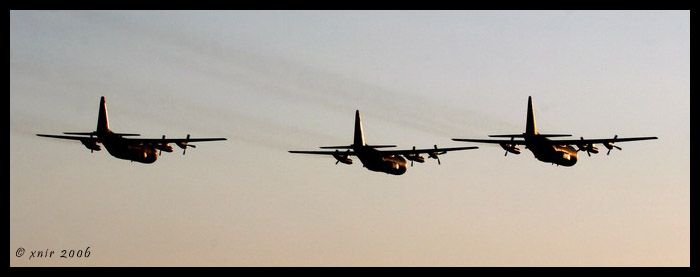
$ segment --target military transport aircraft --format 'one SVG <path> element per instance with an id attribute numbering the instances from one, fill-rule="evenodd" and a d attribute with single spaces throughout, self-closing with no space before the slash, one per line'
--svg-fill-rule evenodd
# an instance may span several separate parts
<path id="1" fill-rule="evenodd" d="M 616 135 L 612 138 L 602 139 L 585 139 L 582 137 L 578 140 L 574 139 L 562 140 L 551 140 L 547 137 L 561 137 L 572 136 L 568 134 L 542 134 L 538 132 L 536 125 L 534 112 L 531 97 L 528 97 L 528 102 L 526 128 L 525 133 L 519 134 L 497 135 L 489 135 L 489 137 L 510 137 L 510 140 L 500 139 L 491 140 L 489 139 L 452 139 L 458 141 L 499 144 L 506 151 L 504 156 L 509 153 L 520 154 L 520 150 L 516 145 L 523 145 L 532 152 L 537 159 L 543 162 L 566 166 L 573 166 L 577 161 L 577 155 L 579 151 L 586 151 L 588 155 L 599 153 L 598 148 L 593 144 L 601 144 L 608 149 L 607 156 L 613 148 L 620 150 L 622 149 L 613 143 L 620 142 L 657 139 L 657 137 L 642 137 L 620 138 Z M 524 139 L 515 141 L 516 137 Z M 577 145 L 576 149 L 570 145 Z"/>
<path id="2" fill-rule="evenodd" d="M 309 154 L 330 155 L 337 159 L 336 163 L 352 164 L 352 160 L 348 156 L 357 156 L 363 165 L 363 166 L 372 171 L 384 172 L 388 174 L 399 175 L 404 174 L 407 170 L 407 159 L 411 161 L 411 167 L 414 162 L 424 163 L 425 158 L 419 154 L 427 154 L 429 158 L 436 159 L 439 165 L 440 163 L 439 155 L 452 151 L 475 149 L 479 147 L 469 147 L 439 148 L 434 144 L 434 148 L 424 149 L 416 149 L 415 146 L 409 150 L 377 150 L 377 148 L 386 148 L 397 147 L 394 145 L 368 145 L 365 141 L 359 110 L 356 110 L 354 136 L 354 141 L 352 145 L 344 146 L 333 146 L 319 147 L 323 149 L 336 149 L 335 151 L 288 151 L 292 153 Z M 342 153 L 338 149 L 348 149 Z"/>
<path id="3" fill-rule="evenodd" d="M 151 163 L 155 162 L 162 151 L 173 152 L 173 148 L 168 143 L 174 143 L 178 146 L 183 149 L 183 156 L 188 147 L 197 147 L 188 143 L 193 142 L 213 141 L 226 140 L 226 138 L 190 138 L 189 134 L 184 138 L 165 138 L 165 134 L 160 138 L 125 138 L 131 136 L 140 136 L 139 134 L 117 133 L 110 131 L 109 126 L 105 97 L 101 96 L 96 132 L 65 132 L 64 134 L 80 136 L 47 135 L 43 134 L 37 134 L 37 136 L 73 140 L 78 140 L 87 148 L 92 151 L 100 151 L 101 147 L 97 143 L 102 143 L 110 154 L 116 158 L 145 163 Z"/>

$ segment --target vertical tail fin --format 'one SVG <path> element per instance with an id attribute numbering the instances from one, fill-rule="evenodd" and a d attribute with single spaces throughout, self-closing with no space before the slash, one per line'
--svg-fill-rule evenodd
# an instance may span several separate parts
<path id="1" fill-rule="evenodd" d="M 529 96 L 528 99 L 527 118 L 525 134 L 528 135 L 534 135 L 538 134 L 533 107 L 532 102 L 531 96 Z"/>
<path id="2" fill-rule="evenodd" d="M 109 131 L 109 125 L 105 98 L 106 97 L 102 96 L 100 102 L 99 112 L 97 126 L 96 132 L 99 133 L 105 133 Z"/>
<path id="3" fill-rule="evenodd" d="M 354 135 L 354 139 L 353 144 L 356 146 L 362 146 L 366 145 L 364 137 L 362 124 L 360 115 L 359 110 L 356 110 L 355 123 Z"/>

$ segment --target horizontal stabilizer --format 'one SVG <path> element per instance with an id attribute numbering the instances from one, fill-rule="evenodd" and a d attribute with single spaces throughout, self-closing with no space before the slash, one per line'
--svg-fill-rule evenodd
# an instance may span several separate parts
<path id="1" fill-rule="evenodd" d="M 548 137 L 566 137 L 573 136 L 570 134 L 539 134 L 538 132 L 537 136 Z M 508 134 L 506 135 L 489 135 L 489 137 L 524 137 L 524 134 Z"/>
<path id="2" fill-rule="evenodd" d="M 573 136 L 570 134 L 540 134 L 542 133 L 538 134 L 539 136 L 548 137 L 564 137 Z"/>
<path id="3" fill-rule="evenodd" d="M 140 136 L 140 134 L 123 133 L 114 133 L 115 135 L 122 136 Z"/>
<path id="4" fill-rule="evenodd" d="M 396 145 L 365 145 L 372 148 L 388 148 L 397 147 Z"/>
<path id="5" fill-rule="evenodd" d="M 96 132 L 65 132 L 62 134 L 75 135 L 96 135 Z"/>
<path id="6" fill-rule="evenodd" d="M 508 138 L 513 137 L 524 137 L 524 134 L 508 134 L 504 135 L 489 135 L 489 137 L 510 137 Z"/>
<path id="7" fill-rule="evenodd" d="M 319 147 L 322 149 L 351 149 L 354 147 L 351 145 L 347 146 L 327 146 Z"/>
<path id="8" fill-rule="evenodd" d="M 354 146 L 353 145 L 349 145 L 347 146 L 327 146 L 319 147 L 322 149 L 353 149 Z M 387 148 L 398 147 L 395 145 L 364 145 L 365 147 L 378 148 Z"/>
<path id="9" fill-rule="evenodd" d="M 73 135 L 85 135 L 89 136 L 93 135 L 97 135 L 97 132 L 64 132 L 64 134 Z M 128 136 L 140 136 L 140 134 L 124 133 L 113 133 L 114 135 L 123 136 L 121 137 Z"/>

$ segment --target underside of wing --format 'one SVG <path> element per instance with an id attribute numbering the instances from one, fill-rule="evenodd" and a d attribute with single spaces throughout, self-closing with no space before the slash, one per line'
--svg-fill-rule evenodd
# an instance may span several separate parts
<path id="1" fill-rule="evenodd" d="M 471 142 L 482 143 L 503 144 L 507 144 L 524 145 L 526 144 L 524 140 L 514 140 L 516 139 L 506 140 L 486 139 L 460 139 L 454 138 L 451 140 L 456 141 Z"/>
<path id="2" fill-rule="evenodd" d="M 127 140 L 131 142 L 142 143 L 183 143 L 198 142 L 217 141 L 228 140 L 225 138 L 128 138 Z"/>
<path id="3" fill-rule="evenodd" d="M 289 153 L 302 154 L 307 154 L 326 155 L 333 155 L 337 154 L 348 155 L 355 155 L 354 151 L 350 150 L 346 151 L 339 151 L 335 150 L 337 151 L 288 151 Z"/>
<path id="4" fill-rule="evenodd" d="M 418 149 L 395 150 L 389 150 L 381 151 L 381 153 L 392 155 L 398 155 L 417 154 L 421 154 L 438 153 L 439 152 L 443 154 L 450 151 L 455 151 L 475 149 L 479 147 L 473 146 L 468 147 L 460 147 L 444 148 L 440 148 L 434 147 L 436 148 Z"/>
<path id="5" fill-rule="evenodd" d="M 578 140 L 552 140 L 551 142 L 554 144 L 596 144 L 615 143 L 620 142 L 637 141 L 646 140 L 659 139 L 656 137 L 640 137 L 620 138 L 614 137 L 616 138 L 600 139 L 584 139 L 582 138 Z"/>
<path id="6" fill-rule="evenodd" d="M 37 134 L 37 136 L 43 137 L 56 138 L 60 139 L 77 140 L 83 141 L 88 140 L 92 140 L 97 141 L 98 139 L 94 137 L 83 137 L 73 136 L 55 135 Z"/>
<path id="7" fill-rule="evenodd" d="M 543 134 L 539 133 L 536 135 L 543 137 L 564 137 L 573 136 L 570 134 Z M 505 135 L 489 135 L 489 137 L 525 137 L 525 134 L 507 134 Z"/>
<path id="8" fill-rule="evenodd" d="M 349 145 L 345 146 L 324 146 L 318 148 L 325 149 L 352 149 L 356 146 L 352 145 Z M 396 145 L 365 145 L 366 147 L 377 148 L 389 148 L 396 147 Z"/>

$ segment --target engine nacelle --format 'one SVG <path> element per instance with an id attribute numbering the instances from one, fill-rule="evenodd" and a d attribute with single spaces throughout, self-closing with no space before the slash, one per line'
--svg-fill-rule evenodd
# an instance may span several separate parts
<path id="1" fill-rule="evenodd" d="M 337 161 L 346 164 L 351 164 L 353 163 L 351 159 L 347 157 L 349 156 L 347 155 L 343 155 L 338 153 L 334 153 L 333 156 Z"/>
<path id="2" fill-rule="evenodd" d="M 416 154 L 408 154 L 404 155 L 407 160 L 415 161 L 416 162 L 423 163 L 425 162 L 425 158 L 423 156 Z"/>
<path id="3" fill-rule="evenodd" d="M 599 151 L 597 147 L 596 147 L 592 144 L 584 144 L 582 145 L 577 145 L 579 149 L 579 151 L 585 151 L 596 154 L 600 152 Z"/>
<path id="4" fill-rule="evenodd" d="M 93 140 L 81 140 L 81 142 L 84 146 L 92 151 L 99 151 L 101 150 L 101 146 L 97 144 L 98 143 Z"/>
<path id="5" fill-rule="evenodd" d="M 167 152 L 173 152 L 173 147 L 167 144 L 158 144 L 154 145 L 154 147 L 155 149 Z"/>
<path id="6" fill-rule="evenodd" d="M 609 150 L 611 150 L 614 146 L 612 142 L 604 142 L 603 145 Z"/>
<path id="7" fill-rule="evenodd" d="M 501 143 L 500 146 L 505 150 L 508 152 L 515 154 L 520 154 L 521 152 L 521 150 L 516 146 L 518 145 L 514 144 Z"/>

